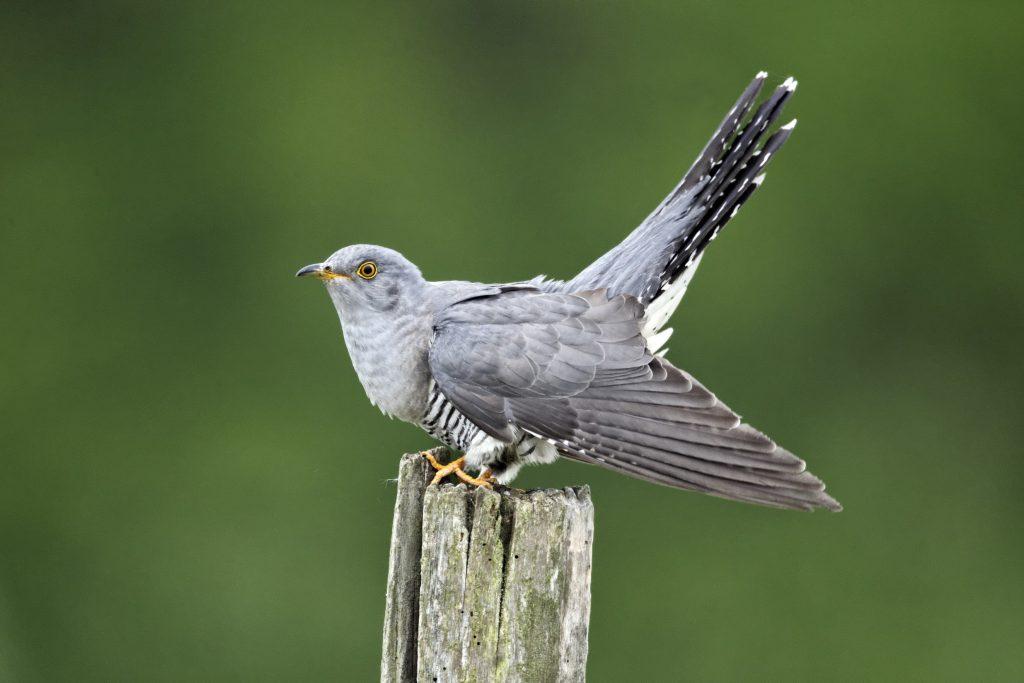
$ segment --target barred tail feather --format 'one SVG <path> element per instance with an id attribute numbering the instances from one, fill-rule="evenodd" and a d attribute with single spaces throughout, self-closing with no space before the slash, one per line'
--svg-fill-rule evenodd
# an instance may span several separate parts
<path id="1" fill-rule="evenodd" d="M 763 182 L 766 165 L 788 139 L 797 123 L 795 119 L 778 129 L 759 147 L 764 135 L 781 113 L 784 105 L 797 87 L 797 81 L 788 77 L 758 108 L 743 126 L 736 114 L 730 114 L 710 142 L 695 166 L 680 185 L 684 187 L 696 168 L 699 173 L 698 195 L 688 202 L 696 206 L 678 207 L 679 217 L 698 215 L 672 242 L 672 252 L 658 278 L 656 287 L 645 300 L 651 307 L 649 332 L 656 332 L 672 314 L 696 268 L 704 250 Z M 658 212 L 673 212 L 673 202 L 667 202 Z M 705 154 L 719 152 L 719 158 L 705 158 Z"/>
<path id="2" fill-rule="evenodd" d="M 704 250 L 764 181 L 766 165 L 787 140 L 796 124 L 795 120 L 770 133 L 788 100 L 796 90 L 797 82 L 789 77 L 760 103 L 756 104 L 767 78 L 766 72 L 759 72 L 727 113 L 686 174 L 651 214 L 620 243 L 567 282 L 538 279 L 533 284 L 545 292 L 574 292 L 606 288 L 610 295 L 627 294 L 635 297 L 648 309 L 643 332 L 650 339 L 662 329 L 678 306 L 700 262 Z M 668 334 L 651 341 L 651 352 L 664 355 Z"/>

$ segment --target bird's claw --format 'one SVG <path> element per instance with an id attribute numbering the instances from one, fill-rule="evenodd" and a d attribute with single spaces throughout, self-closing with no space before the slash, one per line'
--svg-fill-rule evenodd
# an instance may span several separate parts
<path id="1" fill-rule="evenodd" d="M 455 473 L 462 481 L 473 486 L 492 489 L 494 478 L 489 469 L 484 469 L 482 473 L 477 477 L 473 477 L 461 469 L 457 469 Z"/>
<path id="2" fill-rule="evenodd" d="M 477 487 L 492 488 L 493 476 L 489 469 L 485 469 L 479 477 L 474 477 L 461 469 L 465 461 L 464 456 L 446 464 L 441 464 L 430 451 L 421 451 L 421 455 L 426 458 L 430 465 L 437 471 L 429 485 L 436 485 L 447 476 L 454 474 L 461 480 L 466 483 Z"/>

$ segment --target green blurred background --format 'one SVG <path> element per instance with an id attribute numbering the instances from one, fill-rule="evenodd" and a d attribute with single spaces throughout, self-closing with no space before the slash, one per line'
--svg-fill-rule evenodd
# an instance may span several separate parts
<path id="1" fill-rule="evenodd" d="M 534 275 L 570 276 L 626 234 L 667 193 L 756 70 L 802 82 L 787 112 L 802 121 L 759 194 L 713 245 L 675 321 L 671 355 L 754 423 L 809 460 L 847 509 L 839 515 L 777 512 L 664 489 L 570 462 L 526 471 L 517 482 L 528 487 L 590 483 L 597 507 L 590 680 L 1024 680 L 1023 397 L 1022 163 L 1020 3 L 804 3 L 530 3 L 523 6 L 300 3 L 4 3 L 0 16 L 0 285 L 4 333 L 0 338 L 0 679 L 17 681 L 370 680 L 377 676 L 389 531 L 398 454 L 431 444 L 416 428 L 385 419 L 368 403 L 350 367 L 333 309 L 318 285 L 292 278 L 296 268 L 355 241 L 398 247 L 435 279 L 511 280 Z"/>

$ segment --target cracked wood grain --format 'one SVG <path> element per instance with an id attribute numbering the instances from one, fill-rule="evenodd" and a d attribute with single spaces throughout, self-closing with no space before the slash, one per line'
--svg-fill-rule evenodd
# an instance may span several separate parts
<path id="1" fill-rule="evenodd" d="M 535 491 L 468 489 L 462 484 L 427 487 L 432 471 L 420 455 L 406 455 L 401 462 L 389 567 L 381 674 L 381 681 L 473 682 L 584 681 L 586 668 L 593 527 L 593 508 L 588 487 Z"/>

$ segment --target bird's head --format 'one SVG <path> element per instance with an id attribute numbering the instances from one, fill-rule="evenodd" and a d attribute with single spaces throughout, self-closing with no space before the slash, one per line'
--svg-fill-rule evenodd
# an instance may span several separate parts
<path id="1" fill-rule="evenodd" d="M 331 297 L 339 309 L 367 309 L 387 311 L 409 301 L 422 291 L 424 280 L 418 268 L 398 252 L 388 248 L 372 245 L 351 245 L 338 250 L 322 263 L 315 263 L 304 267 L 296 273 L 297 277 L 314 276 L 323 281 Z"/>

